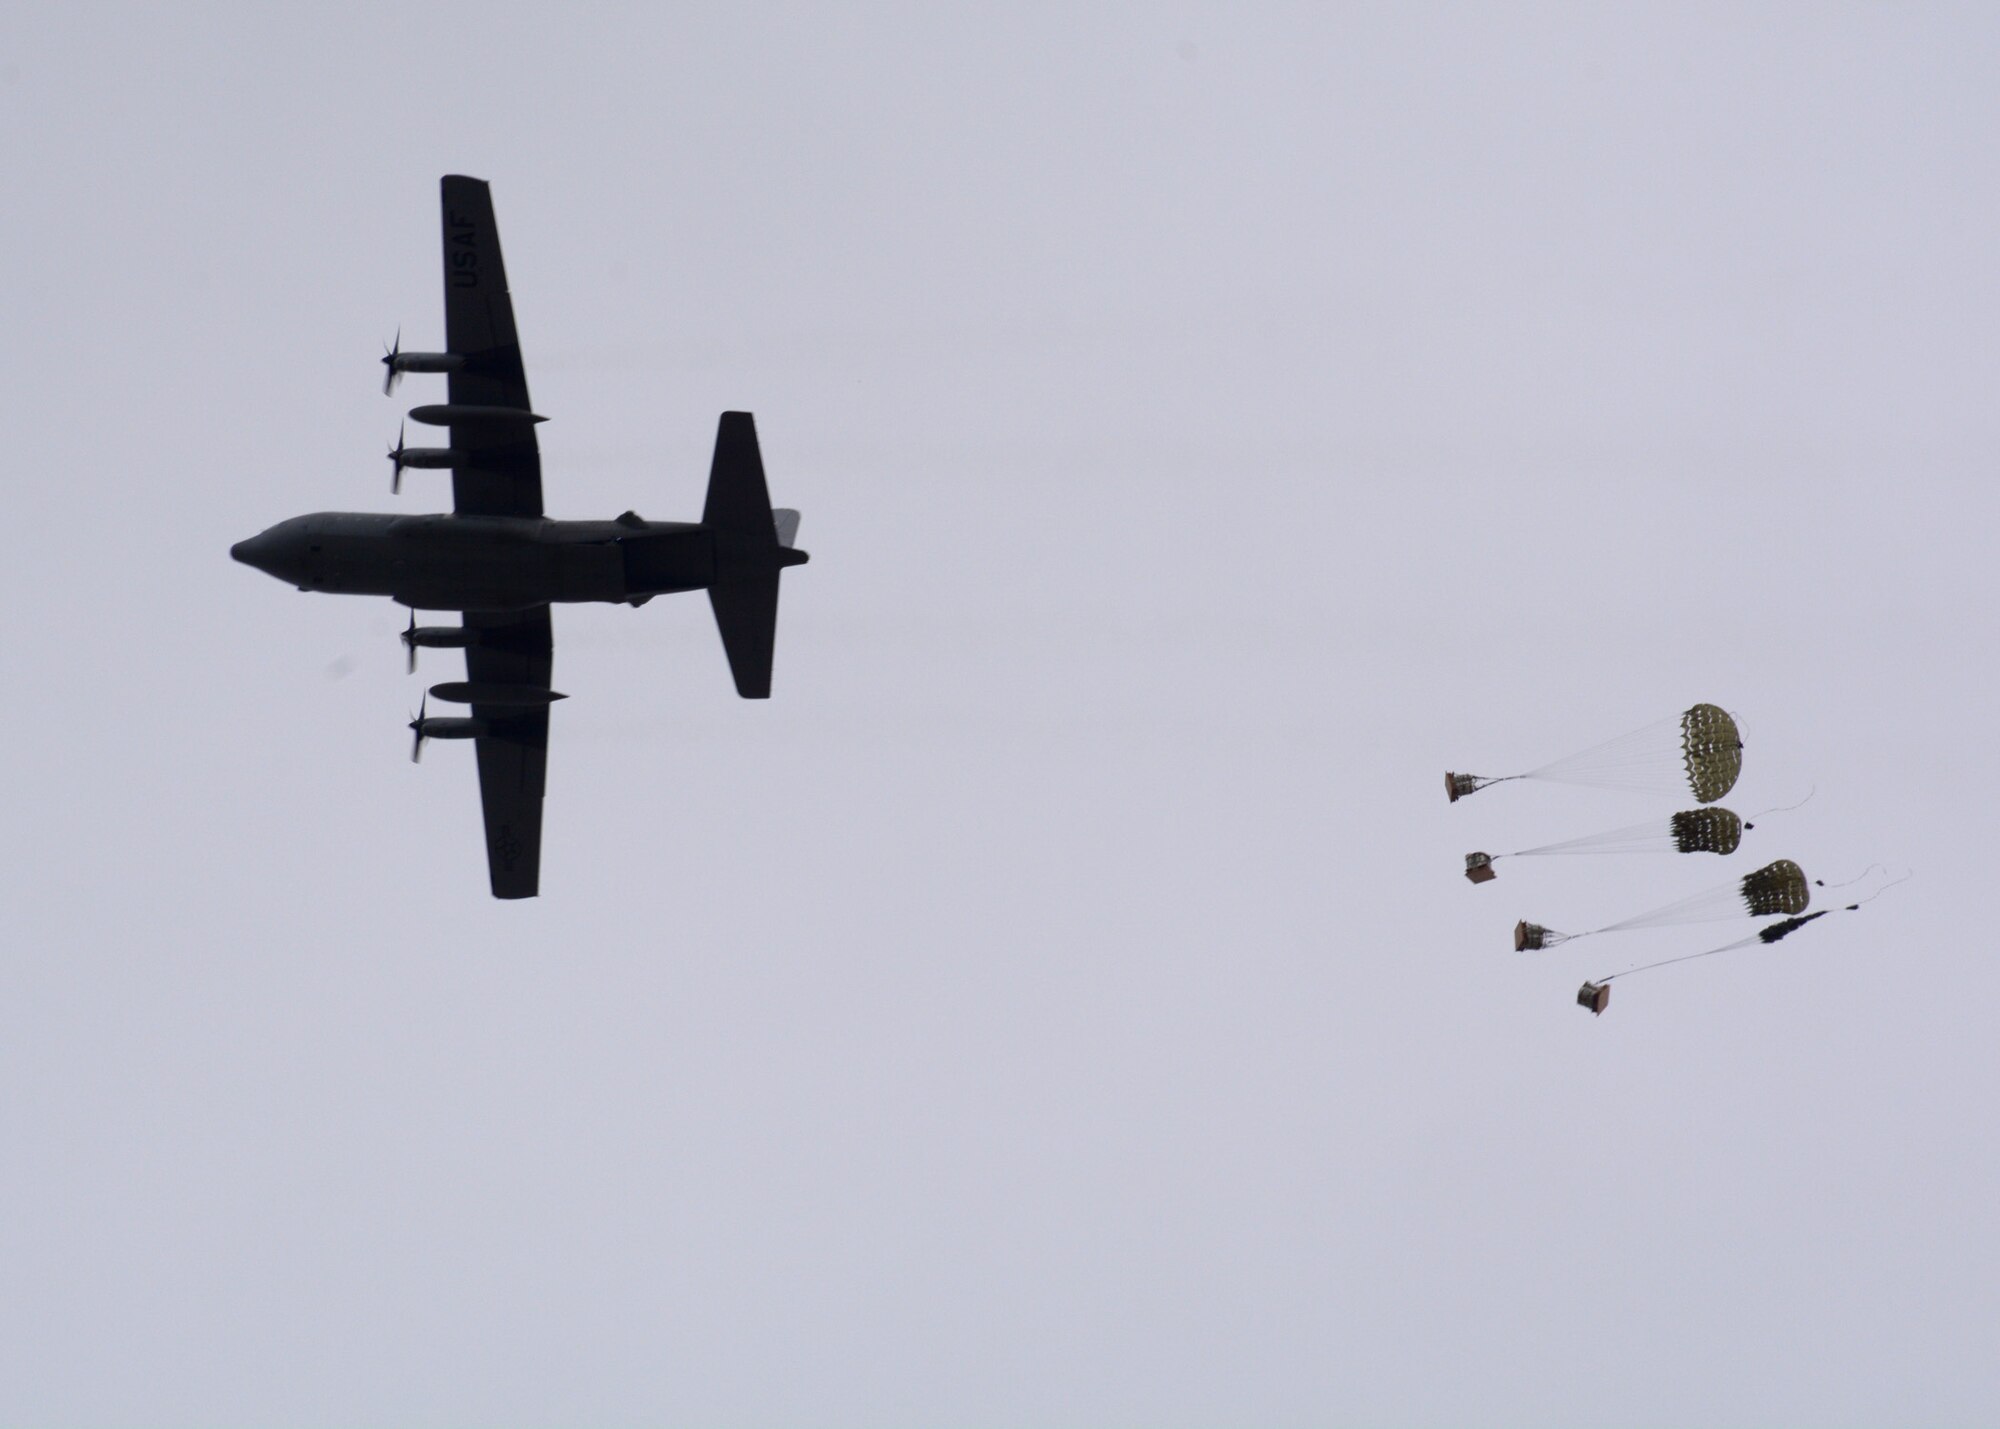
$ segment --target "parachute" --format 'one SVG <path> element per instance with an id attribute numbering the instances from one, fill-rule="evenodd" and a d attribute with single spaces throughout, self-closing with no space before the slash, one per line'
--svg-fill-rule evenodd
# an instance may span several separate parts
<path id="1" fill-rule="evenodd" d="M 1516 951 L 1539 950 L 1600 933 L 1738 918 L 1801 914 L 1810 903 L 1811 887 L 1800 865 L 1788 859 L 1779 859 L 1743 876 L 1740 880 L 1605 927 L 1580 933 L 1563 933 L 1521 920 L 1516 926 L 1514 936 Z"/>
<path id="2" fill-rule="evenodd" d="M 1491 865 L 1501 857 L 1672 852 L 1684 853 L 1707 852 L 1726 856 L 1738 850 L 1746 823 L 1731 810 L 1717 806 L 1680 812 L 1663 819 L 1504 854 L 1471 853 L 1466 856 L 1466 878 L 1480 884 L 1497 876 Z"/>
<path id="3" fill-rule="evenodd" d="M 1643 965 L 1585 982 L 1578 993 L 1578 1004 L 1600 1016 L 1608 1004 L 1610 993 L 1609 984 L 1619 978 L 1662 967 L 1699 959 L 1750 946 L 1775 944 L 1807 925 L 1833 911 L 1855 911 L 1912 875 L 1906 872 L 1853 903 L 1844 906 L 1840 910 L 1823 909 L 1786 917 L 1764 927 L 1749 936 L 1719 947 Z"/>
<path id="4" fill-rule="evenodd" d="M 1529 770 L 1499 777 L 1447 772 L 1446 791 L 1451 803 L 1495 783 L 1532 779 L 1661 794 L 1678 802 L 1692 796 L 1695 805 L 1641 823 L 1503 853 L 1480 851 L 1464 855 L 1464 876 L 1475 885 L 1495 880 L 1499 860 L 1512 857 L 1622 853 L 1735 854 L 1766 814 L 1796 810 L 1814 796 L 1744 818 L 1718 802 L 1738 784 L 1744 741 L 1734 715 L 1717 705 L 1701 703 L 1655 724 Z M 1639 972 L 1745 947 L 1777 943 L 1840 908 L 1809 909 L 1815 889 L 1843 888 L 1869 877 L 1879 864 L 1841 884 L 1808 879 L 1797 862 L 1780 858 L 1720 886 L 1612 924 L 1572 934 L 1520 919 L 1512 929 L 1515 951 L 1543 950 L 1602 933 L 1736 919 L 1763 919 L 1766 925 L 1725 945 L 1669 958 L 1584 982 L 1575 997 L 1579 1005 L 1599 1016 L 1609 1007 L 1612 981 Z M 1850 912 L 1875 898 L 1891 883 L 1843 907 Z M 1658 808 L 1676 807 L 1663 799 Z"/>
<path id="5" fill-rule="evenodd" d="M 1493 783 L 1531 779 L 1646 792 L 1690 792 L 1699 804 L 1712 804 L 1730 792 L 1741 771 L 1743 741 L 1734 718 L 1716 704 L 1697 704 L 1675 717 L 1520 774 L 1491 777 L 1447 772 L 1447 796 L 1454 802 Z"/>

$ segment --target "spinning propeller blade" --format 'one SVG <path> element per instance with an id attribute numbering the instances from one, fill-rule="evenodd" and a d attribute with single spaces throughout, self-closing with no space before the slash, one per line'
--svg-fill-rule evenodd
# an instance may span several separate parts
<path id="1" fill-rule="evenodd" d="M 400 479 L 404 466 L 406 422 L 399 424 L 398 443 L 389 451 L 388 456 L 392 463 L 392 495 L 400 495 Z"/>
<path id="2" fill-rule="evenodd" d="M 396 364 L 396 359 L 400 353 L 400 326 L 398 326 L 394 343 L 385 348 L 385 355 L 381 360 L 386 369 L 383 391 L 385 396 L 392 394 L 402 375 Z"/>

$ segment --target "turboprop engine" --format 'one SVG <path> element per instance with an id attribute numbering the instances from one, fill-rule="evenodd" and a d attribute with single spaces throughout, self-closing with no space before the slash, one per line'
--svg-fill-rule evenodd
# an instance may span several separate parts
<path id="1" fill-rule="evenodd" d="M 407 726 L 413 731 L 412 762 L 420 762 L 422 745 L 427 738 L 463 740 L 483 737 L 493 733 L 491 722 L 480 718 L 450 717 L 427 717 L 427 703 L 420 703 L 420 710 Z"/>
<path id="2" fill-rule="evenodd" d="M 407 447 L 405 440 L 406 427 L 399 426 L 398 442 L 387 454 L 392 463 L 392 494 L 399 494 L 401 475 L 405 469 L 454 469 L 465 463 L 465 454 L 451 447 Z"/>
<path id="3" fill-rule="evenodd" d="M 524 711 L 546 708 L 567 695 L 539 687 L 483 682 L 448 682 L 431 687 L 409 727 L 414 733 L 411 761 L 419 763 L 423 742 L 429 738 L 462 740 L 497 736 L 504 737 L 526 715 L 502 713 L 495 717 L 427 716 L 427 698 L 434 696 L 448 702 L 481 705 L 489 710 Z"/>
<path id="4" fill-rule="evenodd" d="M 477 633 L 462 626 L 418 626 L 415 622 L 415 611 L 412 610 L 409 625 L 399 636 L 408 653 L 408 672 L 415 673 L 418 647 L 437 648 L 467 648 L 475 643 Z"/>
<path id="5" fill-rule="evenodd" d="M 385 368 L 384 395 L 391 394 L 405 372 L 448 373 L 462 369 L 465 359 L 461 354 L 422 352 L 403 352 L 400 348 L 400 328 L 394 341 L 381 360 Z"/>

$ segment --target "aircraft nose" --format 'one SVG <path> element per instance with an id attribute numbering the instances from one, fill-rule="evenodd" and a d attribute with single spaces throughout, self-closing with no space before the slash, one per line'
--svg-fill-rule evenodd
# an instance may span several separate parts
<path id="1" fill-rule="evenodd" d="M 235 543 L 230 549 L 232 559 L 268 573 L 273 543 L 268 532 Z"/>

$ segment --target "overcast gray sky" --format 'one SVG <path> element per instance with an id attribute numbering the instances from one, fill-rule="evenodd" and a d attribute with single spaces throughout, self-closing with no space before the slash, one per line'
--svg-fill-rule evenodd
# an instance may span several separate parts
<path id="1" fill-rule="evenodd" d="M 27 1425 L 1975 1425 L 2000 1415 L 1991 846 L 1998 14 L 1986 6 L 427 6 L 23 7 L 0 25 L 0 371 L 8 422 L 6 798 L 0 801 L 0 1423 Z M 436 178 L 492 180 L 556 516 L 695 516 L 718 411 L 755 411 L 776 498 L 803 509 L 812 565 L 787 577 L 773 701 L 736 700 L 704 600 L 559 610 L 543 898 L 523 906 L 487 898 L 470 752 L 446 745 L 410 766 L 398 608 L 293 592 L 227 559 L 228 544 L 302 510 L 441 510 L 445 483 L 418 472 L 392 500 L 382 452 L 435 377 L 380 397 L 380 343 L 441 341 Z M 1509 773 L 1699 701 L 1738 711 L 1749 745 L 1738 810 L 1818 795 L 1752 847 L 1832 880 L 1879 860 L 1918 871 L 1907 886 L 1782 944 L 1632 980 L 1595 1021 L 1572 1003 L 1582 977 L 1727 939 L 1687 928 L 1516 956 L 1513 920 L 1593 927 L 1721 881 L 1720 860 L 1522 861 L 1475 890 L 1458 861 L 1670 811 L 1634 795 L 1513 784 L 1448 807 L 1443 770 Z"/>

